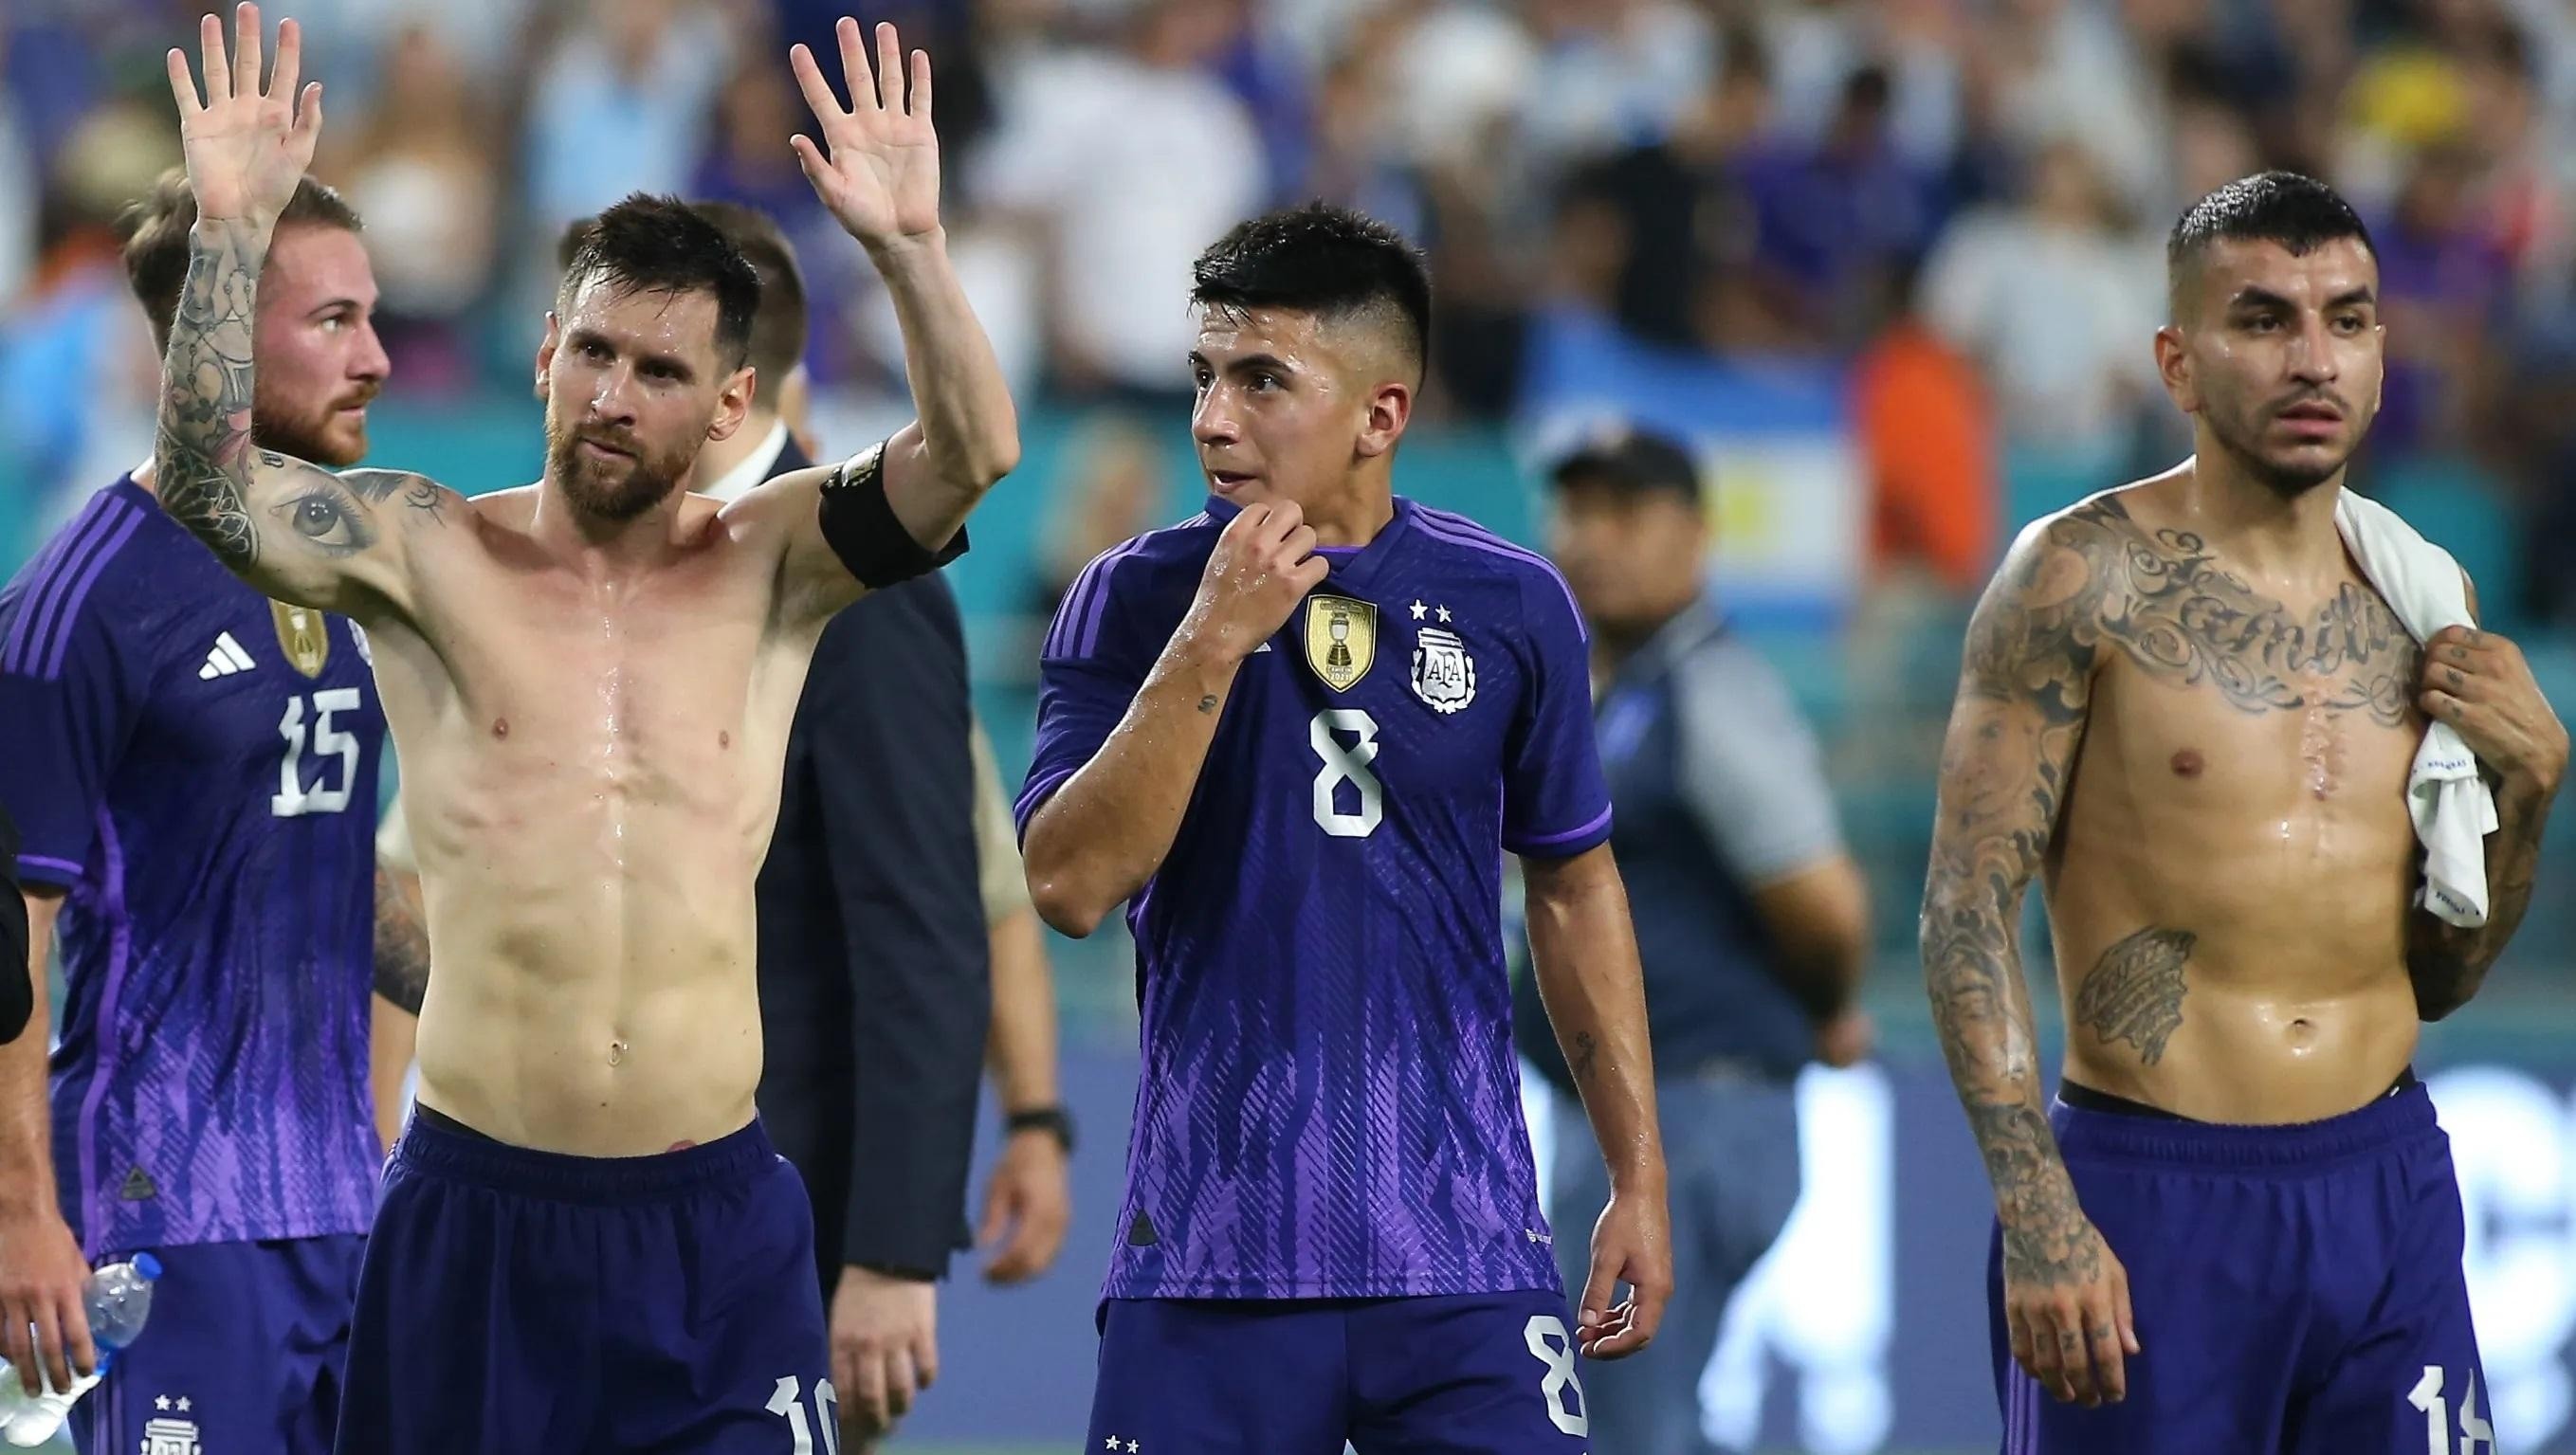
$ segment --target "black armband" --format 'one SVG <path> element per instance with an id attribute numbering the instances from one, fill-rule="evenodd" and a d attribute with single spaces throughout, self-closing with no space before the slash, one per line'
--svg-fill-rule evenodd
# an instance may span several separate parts
<path id="1" fill-rule="evenodd" d="M 822 535 L 834 554 L 860 583 L 874 590 L 891 586 L 945 566 L 967 550 L 967 533 L 962 524 L 947 543 L 935 552 L 921 546 L 896 516 L 884 492 L 883 442 L 834 468 L 820 488 L 819 523 Z"/>

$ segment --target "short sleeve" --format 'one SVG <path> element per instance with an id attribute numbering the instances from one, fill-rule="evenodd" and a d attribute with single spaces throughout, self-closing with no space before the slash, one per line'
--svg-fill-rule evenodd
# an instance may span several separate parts
<path id="1" fill-rule="evenodd" d="M 22 831 L 17 866 L 26 882 L 68 887 L 80 878 L 91 851 L 111 774 L 135 727 L 144 673 L 141 645 L 123 640 L 87 583 L 36 574 L 0 608 L 0 724 L 6 724 L 7 748 L 0 752 L 0 795 Z"/>
<path id="2" fill-rule="evenodd" d="M 1506 748 L 1503 842 L 1507 850 L 1525 856 L 1571 858 L 1609 839 L 1612 813 L 1593 728 L 1588 638 L 1569 591 L 1551 568 L 1542 568 L 1546 574 L 1525 579 L 1523 591 L 1529 650 L 1528 681 Z"/>
<path id="3" fill-rule="evenodd" d="M 1680 786 L 1683 799 L 1739 883 L 1757 889 L 1808 869 L 1842 851 L 1843 841 L 1820 746 L 1783 683 L 1751 648 L 1727 643 L 1686 660 L 1675 676 Z"/>
<path id="4" fill-rule="evenodd" d="M 1031 766 L 1011 812 L 1023 841 L 1031 817 L 1063 783 L 1096 755 L 1130 707 L 1161 644 L 1144 645 L 1136 635 L 1133 606 L 1144 564 L 1135 558 L 1142 541 L 1133 541 L 1092 561 L 1066 592 L 1041 653 L 1038 712 Z"/>

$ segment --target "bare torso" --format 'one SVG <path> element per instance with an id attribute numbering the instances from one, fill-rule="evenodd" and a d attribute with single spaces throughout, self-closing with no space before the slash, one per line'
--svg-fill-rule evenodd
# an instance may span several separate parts
<path id="1" fill-rule="evenodd" d="M 762 1063 L 755 975 L 754 883 L 775 824 L 785 743 L 815 634 L 775 627 L 777 546 L 753 543 L 705 497 L 685 499 L 669 551 L 648 570 L 590 578 L 542 552 L 528 529 L 539 493 L 533 487 L 460 502 L 433 548 L 415 552 L 413 619 L 369 623 L 382 699 L 402 760 L 402 798 L 415 841 L 435 966 L 419 1025 L 419 1100 L 502 1141 L 587 1156 L 643 1155 L 731 1134 L 749 1122 Z"/>
<path id="2" fill-rule="evenodd" d="M 2418 1011 L 2405 960 L 2418 850 L 2403 791 L 2425 723 L 2412 701 L 2420 648 L 2348 559 L 2337 577 L 2269 591 L 2191 529 L 2170 476 L 2078 508 L 2076 514 L 2123 542 L 2123 566 L 2108 578 L 2087 724 L 2043 875 L 2067 1024 L 2066 1078 L 2199 1120 L 2273 1124 L 2325 1119 L 2365 1104 L 2400 1076 L 2418 1040 Z"/>

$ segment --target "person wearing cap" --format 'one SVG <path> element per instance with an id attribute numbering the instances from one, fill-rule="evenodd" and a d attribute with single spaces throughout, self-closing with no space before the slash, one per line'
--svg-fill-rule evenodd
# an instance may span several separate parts
<path id="1" fill-rule="evenodd" d="M 1583 1377 L 1592 1448 L 1635 1455 L 1706 1451 L 1697 1392 L 1732 1292 L 1778 1235 L 1798 1195 L 1800 1168 L 1794 1079 L 1810 1061 L 1846 1067 L 1868 1052 L 1871 1025 L 1855 1003 L 1868 941 L 1864 879 L 1843 843 L 1818 744 L 1783 684 L 1755 647 L 1731 631 L 1705 584 L 1707 537 L 1701 470 L 1687 448 L 1652 433 L 1623 430 L 1588 438 L 1549 470 L 1548 549 L 1577 596 L 1592 637 L 1595 731 L 1615 813 L 1611 844 L 1627 884 L 1645 980 L 1658 1103 L 1665 1112 L 1675 1282 L 1662 1337 L 1627 1361 L 1587 1364 Z M 1559 1230 L 1589 1227 L 1610 1197 L 1599 1158 L 1575 1137 L 1548 1168 L 1548 1221 Z M 1531 976 L 1516 984 L 1518 1046 L 1548 1084 L 1561 1118 L 1580 1117 L 1572 1078 L 1551 1037 Z M 1569 1281 L 1585 1276 L 1583 1240 L 1560 1238 L 1555 1251 Z"/>

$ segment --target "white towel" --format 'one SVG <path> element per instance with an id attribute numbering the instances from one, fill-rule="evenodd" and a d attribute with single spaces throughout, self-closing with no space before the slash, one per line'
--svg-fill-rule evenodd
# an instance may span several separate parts
<path id="1" fill-rule="evenodd" d="M 2426 854 L 2425 884 L 2416 902 L 2447 923 L 2469 929 L 2485 925 L 2489 906 L 2482 839 L 2499 826 L 2495 803 L 2470 749 L 2449 724 L 2436 721 L 2429 727 L 2415 757 L 2407 787 L 2408 810 Z M 2426 540 L 2389 508 L 2345 488 L 2336 509 L 2336 525 L 2354 559 L 2412 636 L 2422 643 L 2447 626 L 2472 626 L 2462 572 L 2448 552 Z"/>

